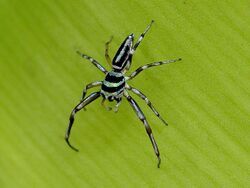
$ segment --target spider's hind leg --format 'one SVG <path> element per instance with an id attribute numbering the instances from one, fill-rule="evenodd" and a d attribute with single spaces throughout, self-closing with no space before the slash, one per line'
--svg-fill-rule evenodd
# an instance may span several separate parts
<path id="1" fill-rule="evenodd" d="M 109 65 L 112 67 L 111 59 L 109 55 L 109 45 L 112 41 L 113 37 L 112 35 L 109 40 L 109 42 L 108 40 L 105 44 L 105 57 Z"/>
<path id="2" fill-rule="evenodd" d="M 144 66 L 141 66 L 138 68 L 128 76 L 127 75 L 126 80 L 130 80 L 134 78 L 136 76 L 141 72 L 144 70 L 148 69 L 149 68 L 162 65 L 172 63 L 183 60 L 180 58 L 176 59 L 170 60 L 155 62 L 151 63 L 143 65 Z"/>
<path id="3" fill-rule="evenodd" d="M 140 36 L 138 40 L 134 46 L 132 50 L 132 54 L 135 52 L 137 47 L 139 46 L 140 42 L 141 42 L 148 31 L 153 23 L 154 23 L 154 20 L 152 20 L 150 24 L 149 24 L 145 30 Z"/>
<path id="4" fill-rule="evenodd" d="M 101 71 L 105 74 L 109 73 L 108 72 L 100 63 L 91 57 L 87 55 L 82 53 L 78 50 L 76 52 L 83 58 L 88 60 L 94 65 Z"/>

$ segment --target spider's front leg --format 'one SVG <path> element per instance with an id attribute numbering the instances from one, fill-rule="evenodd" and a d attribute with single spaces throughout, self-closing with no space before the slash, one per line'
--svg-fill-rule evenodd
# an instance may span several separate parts
<path id="1" fill-rule="evenodd" d="M 73 125 L 75 117 L 75 114 L 89 104 L 93 101 L 97 99 L 101 95 L 100 92 L 96 92 L 91 94 L 90 95 L 80 102 L 72 111 L 69 119 L 69 123 L 65 136 L 65 140 L 69 146 L 70 147 L 74 150 L 77 151 L 79 150 L 75 148 L 75 147 L 70 144 L 69 140 L 71 129 Z"/>
<path id="2" fill-rule="evenodd" d="M 157 165 L 159 169 L 161 162 L 160 153 L 156 142 L 153 135 L 152 131 L 147 121 L 145 116 L 138 105 L 132 97 L 126 92 L 124 92 L 124 96 L 125 96 L 135 112 L 140 120 L 142 121 L 145 127 L 147 133 L 153 146 L 155 154 L 156 154 L 158 161 L 158 165 Z"/>
<path id="3" fill-rule="evenodd" d="M 168 125 L 166 121 L 162 118 L 158 111 L 155 109 L 153 105 L 147 97 L 140 91 L 139 90 L 128 85 L 125 87 L 129 90 L 130 90 L 137 95 L 146 102 L 146 103 L 158 118 L 166 125 Z"/>
<path id="4" fill-rule="evenodd" d="M 102 85 L 102 81 L 97 81 L 90 83 L 84 87 L 86 88 L 83 89 L 81 101 L 83 100 L 85 96 L 88 89 L 98 86 Z"/>

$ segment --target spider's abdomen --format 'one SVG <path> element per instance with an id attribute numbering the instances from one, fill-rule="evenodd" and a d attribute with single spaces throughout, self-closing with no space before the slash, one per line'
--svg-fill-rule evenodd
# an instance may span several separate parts
<path id="1" fill-rule="evenodd" d="M 101 94 L 102 94 L 104 98 L 108 99 L 110 101 L 114 101 L 112 100 L 117 99 L 121 97 L 125 87 L 125 79 L 123 74 L 119 72 L 110 71 L 106 76 L 104 81 L 103 82 L 101 89 Z"/>
<path id="2" fill-rule="evenodd" d="M 131 61 L 132 56 L 131 53 L 132 47 L 133 45 L 134 35 L 132 34 L 128 36 L 121 45 L 115 55 L 112 61 L 112 65 L 113 69 L 122 72 L 125 68 L 126 70 L 126 65 L 128 69 L 129 68 Z"/>

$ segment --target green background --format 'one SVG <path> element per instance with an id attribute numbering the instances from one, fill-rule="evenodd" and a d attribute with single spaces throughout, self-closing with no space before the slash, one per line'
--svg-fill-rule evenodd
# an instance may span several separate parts
<path id="1" fill-rule="evenodd" d="M 250 21 L 249 0 L 225 0 L 221 1 L 213 0 L 195 1 L 191 0 L 131 1 L 86 1 L 82 0 L 70 1 L 62 1 L 0 0 L 0 155 L 0 187 L 43 187 L 221 187 L 250 187 L 250 123 L 249 119 L 250 109 Z M 133 95 L 144 112 L 152 128 L 162 156 L 162 166 L 158 170 L 157 161 L 150 142 L 142 124 L 137 118 L 127 101 L 123 100 L 118 113 L 108 112 L 100 106 L 100 99 L 88 106 L 87 111 L 82 111 L 77 114 L 70 141 L 81 150 L 77 154 L 65 144 L 64 136 L 71 110 L 79 101 L 83 87 L 90 82 L 103 79 L 104 75 L 86 60 L 82 59 L 75 53 L 77 49 L 92 56 L 108 68 L 104 55 L 104 43 L 113 35 L 110 53 L 112 57 L 125 37 L 133 32 L 137 38 L 152 19 L 156 20 L 151 29 L 137 50 L 133 60 L 131 71 L 144 64 L 156 61 L 183 57 L 183 62 L 157 67 L 147 70 L 129 83 L 144 92 L 169 124 L 168 128 L 156 117 L 142 100 Z"/>

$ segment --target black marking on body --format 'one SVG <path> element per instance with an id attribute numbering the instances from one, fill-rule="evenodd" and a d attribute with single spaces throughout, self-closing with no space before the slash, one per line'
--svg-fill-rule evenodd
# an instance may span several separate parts
<path id="1" fill-rule="evenodd" d="M 117 83 L 123 80 L 124 80 L 124 76 L 121 76 L 113 75 L 109 73 L 108 73 L 105 79 L 106 81 L 110 82 Z"/>

